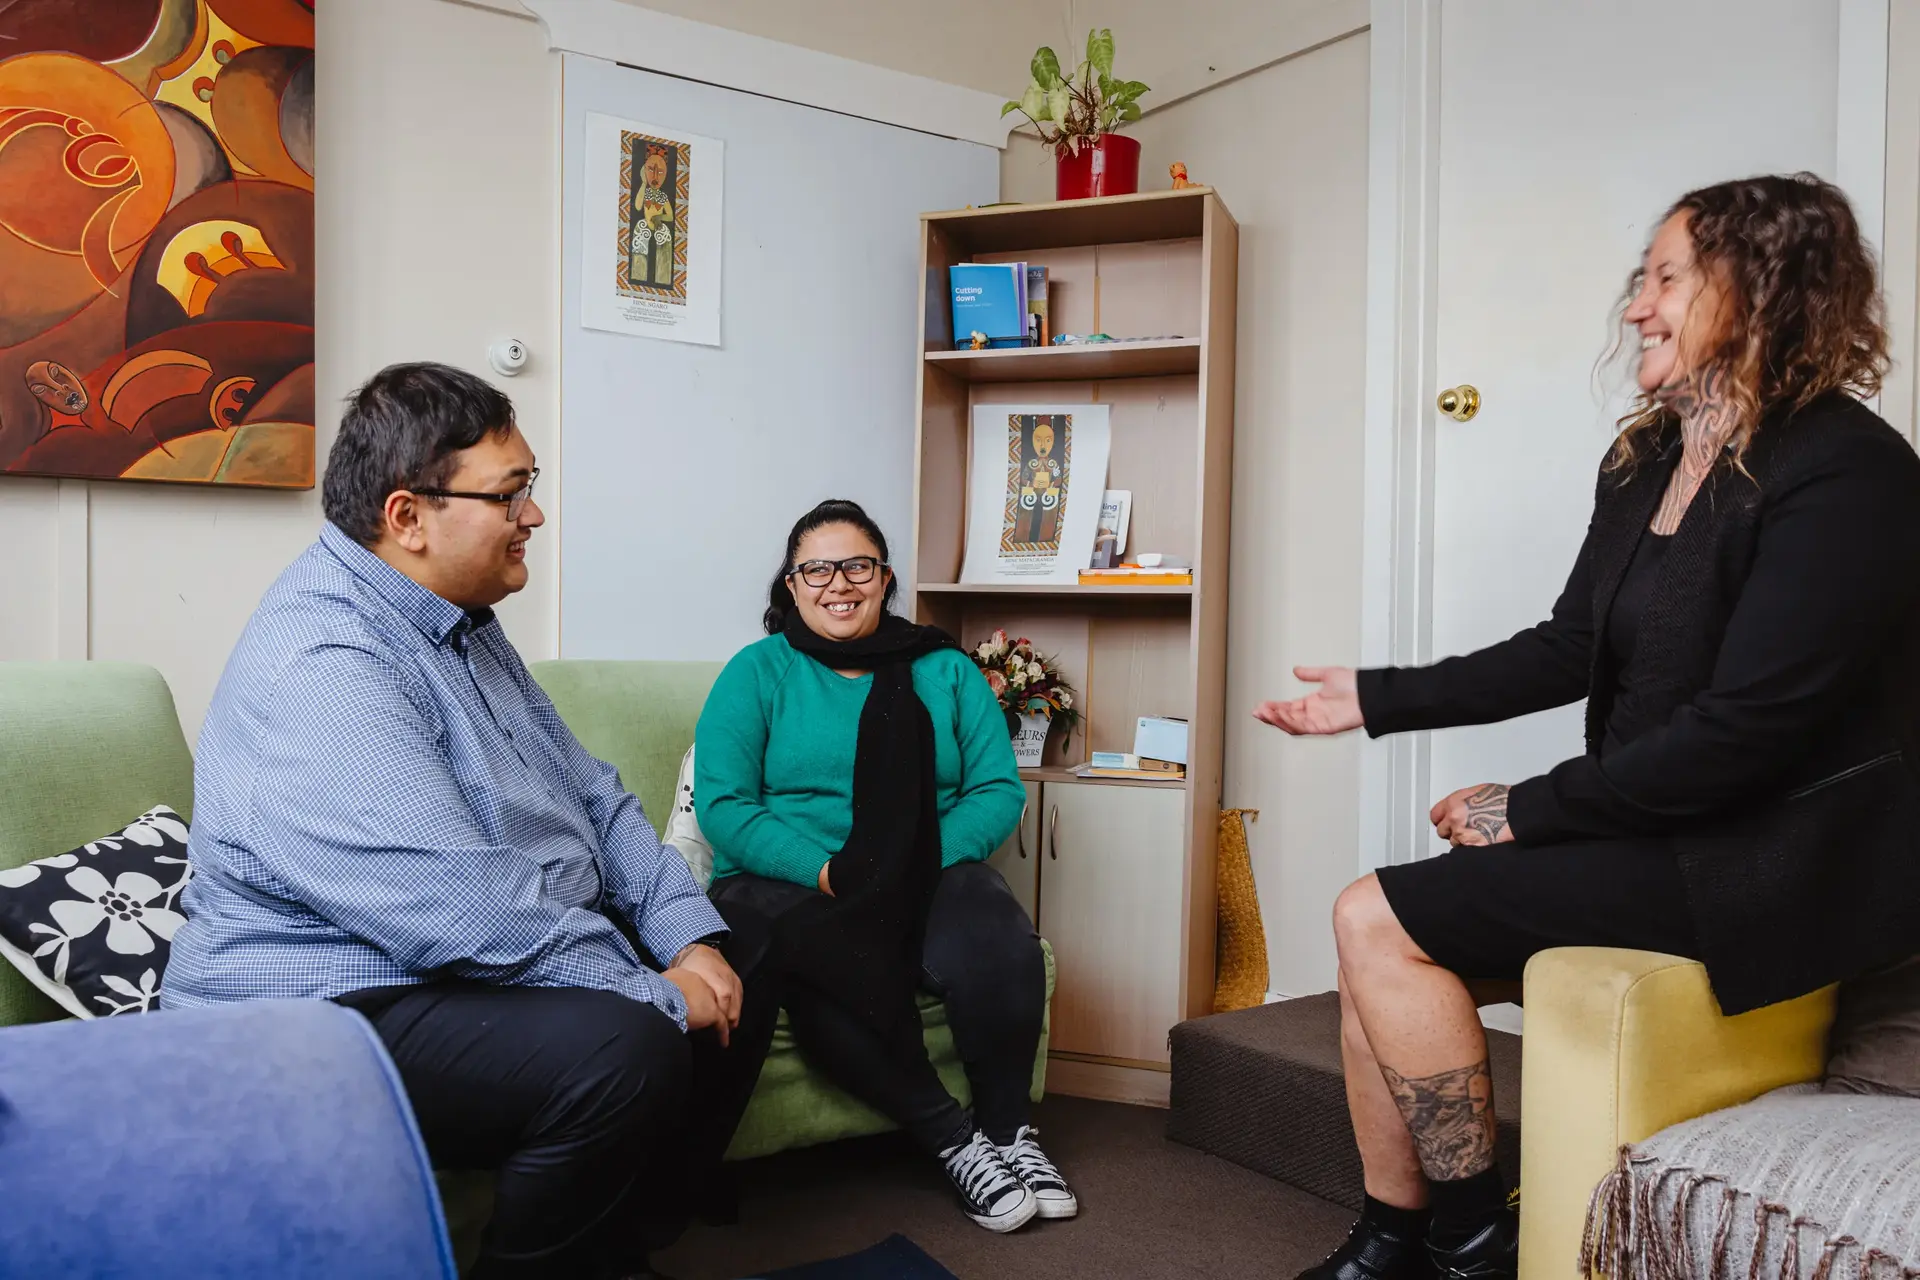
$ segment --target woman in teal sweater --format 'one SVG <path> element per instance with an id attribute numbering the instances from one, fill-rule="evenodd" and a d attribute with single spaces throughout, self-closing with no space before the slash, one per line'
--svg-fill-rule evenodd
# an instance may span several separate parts
<path id="1" fill-rule="evenodd" d="M 698 724 L 694 790 L 698 820 L 714 851 L 714 900 L 768 917 L 787 982 L 784 1002 L 799 1051 L 836 1083 L 890 1117 L 943 1163 L 970 1217 L 990 1230 L 1011 1231 L 1036 1216 L 1071 1217 L 1078 1204 L 1028 1124 L 1028 1091 L 1045 1008 L 1044 960 L 1034 925 L 987 858 L 1019 823 L 1024 801 L 1004 715 L 986 682 L 951 637 L 888 612 L 897 587 L 882 532 L 857 504 L 829 500 L 796 523 L 770 591 L 764 638 L 738 653 L 717 679 Z M 972 1115 L 948 1093 L 926 1055 L 915 997 L 922 989 L 941 997 L 974 1095 Z"/>

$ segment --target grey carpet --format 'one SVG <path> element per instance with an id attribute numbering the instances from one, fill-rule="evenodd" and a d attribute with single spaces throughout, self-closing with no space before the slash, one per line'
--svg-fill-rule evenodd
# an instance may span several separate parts
<path id="1" fill-rule="evenodd" d="M 1170 1137 L 1357 1211 L 1363 1196 L 1361 1166 L 1346 1106 L 1340 1059 L 1339 995 L 1328 993 L 1188 1021 L 1173 1028 Z M 1487 1032 L 1498 1128 L 1496 1156 L 1510 1185 L 1518 1185 L 1520 1149 L 1520 1037 L 1504 1032 Z"/>
<path id="2" fill-rule="evenodd" d="M 905 1235 L 962 1280 L 1165 1280 L 1201 1276 L 1291 1279 L 1345 1238 L 1352 1212 L 1165 1138 L 1166 1111 L 1068 1098 L 1050 1098 L 1037 1109 L 1044 1145 L 1074 1186 L 1083 1206 L 1077 1220 L 1035 1223 L 1007 1236 L 992 1235 L 963 1217 L 939 1167 L 894 1135 L 792 1152 L 741 1165 L 741 1222 L 729 1227 L 698 1226 L 655 1262 L 677 1280 L 728 1280 L 863 1249 L 895 1233 Z"/>

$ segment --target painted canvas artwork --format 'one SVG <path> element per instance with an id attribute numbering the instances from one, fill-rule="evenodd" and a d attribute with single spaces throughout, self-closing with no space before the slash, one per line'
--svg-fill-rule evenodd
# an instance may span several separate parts
<path id="1" fill-rule="evenodd" d="M 1059 554 L 1062 524 L 1071 475 L 1073 424 L 1070 414 L 1009 414 L 1007 421 L 1008 477 L 1001 547 L 1002 555 L 1055 555 Z"/>
<path id="2" fill-rule="evenodd" d="M 314 484 L 314 17 L 312 0 L 15 0 L 0 4 L 0 475 L 56 476 L 303 489 Z"/>
<path id="3" fill-rule="evenodd" d="M 622 265 L 618 288 L 622 293 L 684 306 L 687 299 L 689 189 L 691 184 L 691 148 L 689 144 L 624 130 L 621 135 L 621 215 L 618 260 Z"/>

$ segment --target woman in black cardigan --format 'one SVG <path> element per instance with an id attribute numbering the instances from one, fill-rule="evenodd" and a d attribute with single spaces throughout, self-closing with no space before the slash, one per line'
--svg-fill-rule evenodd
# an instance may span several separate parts
<path id="1" fill-rule="evenodd" d="M 1920 462 L 1907 442 L 1856 398 L 1875 394 L 1888 364 L 1883 311 L 1871 257 L 1842 193 L 1808 174 L 1727 182 L 1683 196 L 1662 223 L 1630 288 L 1623 316 L 1639 346 L 1638 401 L 1600 472 L 1587 538 L 1550 620 L 1481 651 L 1415 669 L 1299 668 L 1320 689 L 1301 700 L 1264 704 L 1255 714 L 1291 734 L 1390 733 L 1494 722 L 1586 699 L 1586 752 L 1525 781 L 1491 782 L 1445 796 L 1430 815 L 1449 853 L 1368 876 L 1344 891 L 1336 907 L 1347 1094 L 1366 1169 L 1367 1209 L 1347 1244 L 1307 1275 L 1318 1280 L 1410 1280 L 1440 1272 L 1488 1278 L 1515 1274 L 1517 1225 L 1493 1162 L 1494 1127 L 1486 1046 L 1470 982 L 1518 980 L 1532 953 L 1560 945 L 1620 946 L 1700 958 L 1728 1014 L 1791 998 L 1920 949 Z"/>

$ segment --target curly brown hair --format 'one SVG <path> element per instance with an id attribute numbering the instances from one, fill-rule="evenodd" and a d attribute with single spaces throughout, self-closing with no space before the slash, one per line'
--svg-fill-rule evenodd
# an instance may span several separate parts
<path id="1" fill-rule="evenodd" d="M 1685 214 L 1697 270 L 1706 272 L 1723 286 L 1725 331 L 1689 376 L 1699 382 L 1713 376 L 1732 403 L 1736 426 L 1731 440 L 1736 465 L 1741 462 L 1764 418 L 1777 410 L 1795 411 L 1822 394 L 1840 389 L 1862 398 L 1876 393 L 1890 364 L 1884 305 L 1873 257 L 1846 198 L 1839 188 L 1808 172 L 1741 179 L 1700 188 L 1679 198 L 1660 221 Z M 1648 440 L 1673 418 L 1654 393 L 1642 392 L 1619 422 L 1621 429 L 1609 467 L 1632 468 Z M 1622 311 L 1639 289 L 1643 271 L 1636 270 L 1620 303 Z"/>

